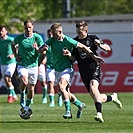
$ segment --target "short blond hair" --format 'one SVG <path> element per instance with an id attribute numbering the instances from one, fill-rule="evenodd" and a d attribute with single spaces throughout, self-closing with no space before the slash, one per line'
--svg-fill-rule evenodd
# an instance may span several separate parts
<path id="1" fill-rule="evenodd" d="M 62 28 L 62 27 L 61 23 L 55 23 L 49 28 L 53 31 L 54 31 L 58 28 Z"/>

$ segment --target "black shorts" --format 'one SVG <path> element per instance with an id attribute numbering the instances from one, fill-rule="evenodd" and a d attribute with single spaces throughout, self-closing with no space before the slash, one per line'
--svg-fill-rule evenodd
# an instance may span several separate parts
<path id="1" fill-rule="evenodd" d="M 91 63 L 89 66 L 85 66 L 87 67 L 81 70 L 79 70 L 81 77 L 82 80 L 85 85 L 85 86 L 90 93 L 90 81 L 93 79 L 98 80 L 96 81 L 100 82 L 101 72 L 101 67 L 94 62 L 95 63 Z"/>

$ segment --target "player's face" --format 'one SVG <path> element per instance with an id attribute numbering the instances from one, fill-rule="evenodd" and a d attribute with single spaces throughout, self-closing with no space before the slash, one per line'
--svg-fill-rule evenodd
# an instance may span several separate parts
<path id="1" fill-rule="evenodd" d="M 87 27 L 82 26 L 78 28 L 76 28 L 76 30 L 77 34 L 80 39 L 82 39 L 86 37 L 87 35 L 88 30 Z"/>
<path id="2" fill-rule="evenodd" d="M 1 38 L 5 38 L 5 37 L 7 34 L 7 30 L 4 28 L 3 27 L 0 31 L 0 36 Z"/>
<path id="3" fill-rule="evenodd" d="M 33 27 L 32 23 L 28 22 L 30 23 L 27 23 L 24 27 L 26 36 L 31 36 L 33 32 L 34 26 Z"/>
<path id="4" fill-rule="evenodd" d="M 52 30 L 53 37 L 58 40 L 60 40 L 62 36 L 62 32 L 61 28 L 57 28 L 54 30 Z"/>

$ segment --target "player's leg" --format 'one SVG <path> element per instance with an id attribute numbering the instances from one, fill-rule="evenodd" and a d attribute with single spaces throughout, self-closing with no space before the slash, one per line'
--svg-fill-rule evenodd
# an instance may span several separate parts
<path id="1" fill-rule="evenodd" d="M 54 81 L 48 81 L 47 85 L 48 83 L 48 88 L 49 98 L 50 102 L 49 107 L 54 107 L 55 106 L 54 97 L 54 92 L 55 94 L 54 89 Z"/>
<path id="2" fill-rule="evenodd" d="M 18 66 L 17 71 L 18 69 L 18 74 L 20 82 L 19 86 L 20 92 L 20 106 L 23 107 L 25 106 L 25 101 L 26 103 L 25 98 L 26 93 L 25 95 L 27 84 L 28 86 L 28 73 L 27 69 L 22 66 Z"/>
<path id="3" fill-rule="evenodd" d="M 58 79 L 59 83 L 58 81 L 59 90 L 62 94 L 62 98 L 64 102 L 65 106 L 66 113 L 63 115 L 63 119 L 64 117 L 65 119 L 68 118 L 72 118 L 71 110 L 69 97 L 68 93 L 66 89 L 66 87 L 68 84 L 73 74 L 73 69 L 65 69 L 64 71 L 60 73 L 61 72 L 56 73 L 57 78 L 55 79 Z"/>
<path id="4" fill-rule="evenodd" d="M 14 73 L 16 67 L 16 63 L 14 63 L 7 65 L 3 65 L 2 68 L 2 72 L 3 74 L 2 75 L 4 78 L 7 89 L 8 94 L 8 98 L 7 102 L 10 103 L 14 102 L 14 101 L 18 100 L 17 96 L 15 92 L 14 87 L 12 83 L 12 80 L 11 79 Z"/>
<path id="5" fill-rule="evenodd" d="M 28 68 L 28 74 L 29 72 L 28 79 L 28 86 L 27 95 L 26 106 L 30 107 L 30 105 L 32 101 L 32 100 L 34 97 L 34 92 L 35 86 L 37 82 L 38 72 L 38 66 L 30 68 Z"/>
<path id="6" fill-rule="evenodd" d="M 15 73 L 16 67 L 16 63 L 13 63 L 8 65 L 7 74 L 9 70 L 10 76 L 11 77 L 9 81 L 11 80 L 10 85 L 12 88 L 12 96 L 14 101 L 18 100 L 18 98 L 15 91 L 14 87 L 12 83 L 12 80 L 11 79 L 14 73 Z"/>
<path id="7" fill-rule="evenodd" d="M 50 102 L 49 107 L 54 107 L 55 105 L 54 96 L 55 92 L 54 89 L 55 75 L 55 70 L 53 69 L 47 68 L 46 71 L 47 84 L 49 97 Z"/>
<path id="8" fill-rule="evenodd" d="M 66 112 L 63 116 L 66 120 L 66 118 L 71 118 L 72 117 L 71 113 L 70 102 L 68 92 L 66 91 L 67 81 L 66 80 L 62 78 L 59 83 L 59 92 L 60 90 L 62 94 L 62 98 L 64 102 L 65 106 Z"/>
<path id="9" fill-rule="evenodd" d="M 112 95 L 101 94 L 101 99 L 103 103 L 107 102 L 111 102 L 111 101 L 116 104 L 117 107 L 121 109 L 122 108 L 122 104 L 120 100 L 119 101 L 117 93 L 113 93 Z"/>
<path id="10" fill-rule="evenodd" d="M 61 92 L 58 91 L 58 106 L 62 106 L 63 102 L 62 101 L 62 96 Z"/>
<path id="11" fill-rule="evenodd" d="M 42 99 L 42 103 L 47 103 L 47 86 L 46 82 L 43 82 L 41 81 L 42 90 L 43 94 Z"/>
<path id="12" fill-rule="evenodd" d="M 90 83 L 90 94 L 94 101 L 96 110 L 97 112 L 96 116 L 94 118 L 95 120 L 100 122 L 101 123 L 105 122 L 104 121 L 103 117 L 102 116 L 102 103 L 100 93 L 98 89 L 99 83 L 97 80 L 91 80 Z"/>
<path id="13" fill-rule="evenodd" d="M 18 65 L 17 70 L 18 71 L 18 75 L 20 82 L 19 86 L 20 92 L 20 106 L 23 107 L 25 106 L 26 101 L 25 100 L 25 96 L 26 88 L 28 84 L 28 71 L 25 67 L 21 66 Z"/>
<path id="14" fill-rule="evenodd" d="M 47 103 L 47 89 L 46 78 L 45 65 L 43 64 L 41 64 L 38 69 L 38 80 L 40 81 L 42 89 L 43 96 L 42 97 L 42 103 Z"/>
<path id="15" fill-rule="evenodd" d="M 85 108 L 86 108 L 86 107 L 85 103 L 82 102 L 78 99 L 77 98 L 75 95 L 70 92 L 70 87 L 67 86 L 67 90 L 69 94 L 70 102 L 74 104 L 74 105 L 78 107 L 78 109 L 76 117 L 79 118 L 82 116 L 82 109 Z"/>

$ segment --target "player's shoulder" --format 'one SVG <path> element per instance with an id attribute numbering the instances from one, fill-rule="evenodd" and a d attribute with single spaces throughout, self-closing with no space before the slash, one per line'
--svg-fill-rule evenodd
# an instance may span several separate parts
<path id="1" fill-rule="evenodd" d="M 99 39 L 97 35 L 93 34 L 89 34 L 88 33 L 87 38 L 93 39 L 91 40 L 98 39 Z"/>
<path id="2" fill-rule="evenodd" d="M 13 41 L 14 39 L 14 37 L 8 35 L 7 38 L 8 40 Z"/>
<path id="3" fill-rule="evenodd" d="M 41 36 L 41 35 L 37 33 L 33 33 L 33 36 L 36 37 L 40 38 Z"/>
<path id="4" fill-rule="evenodd" d="M 64 40 L 68 40 L 66 41 L 71 42 L 75 41 L 73 38 L 66 35 L 64 35 Z"/>

